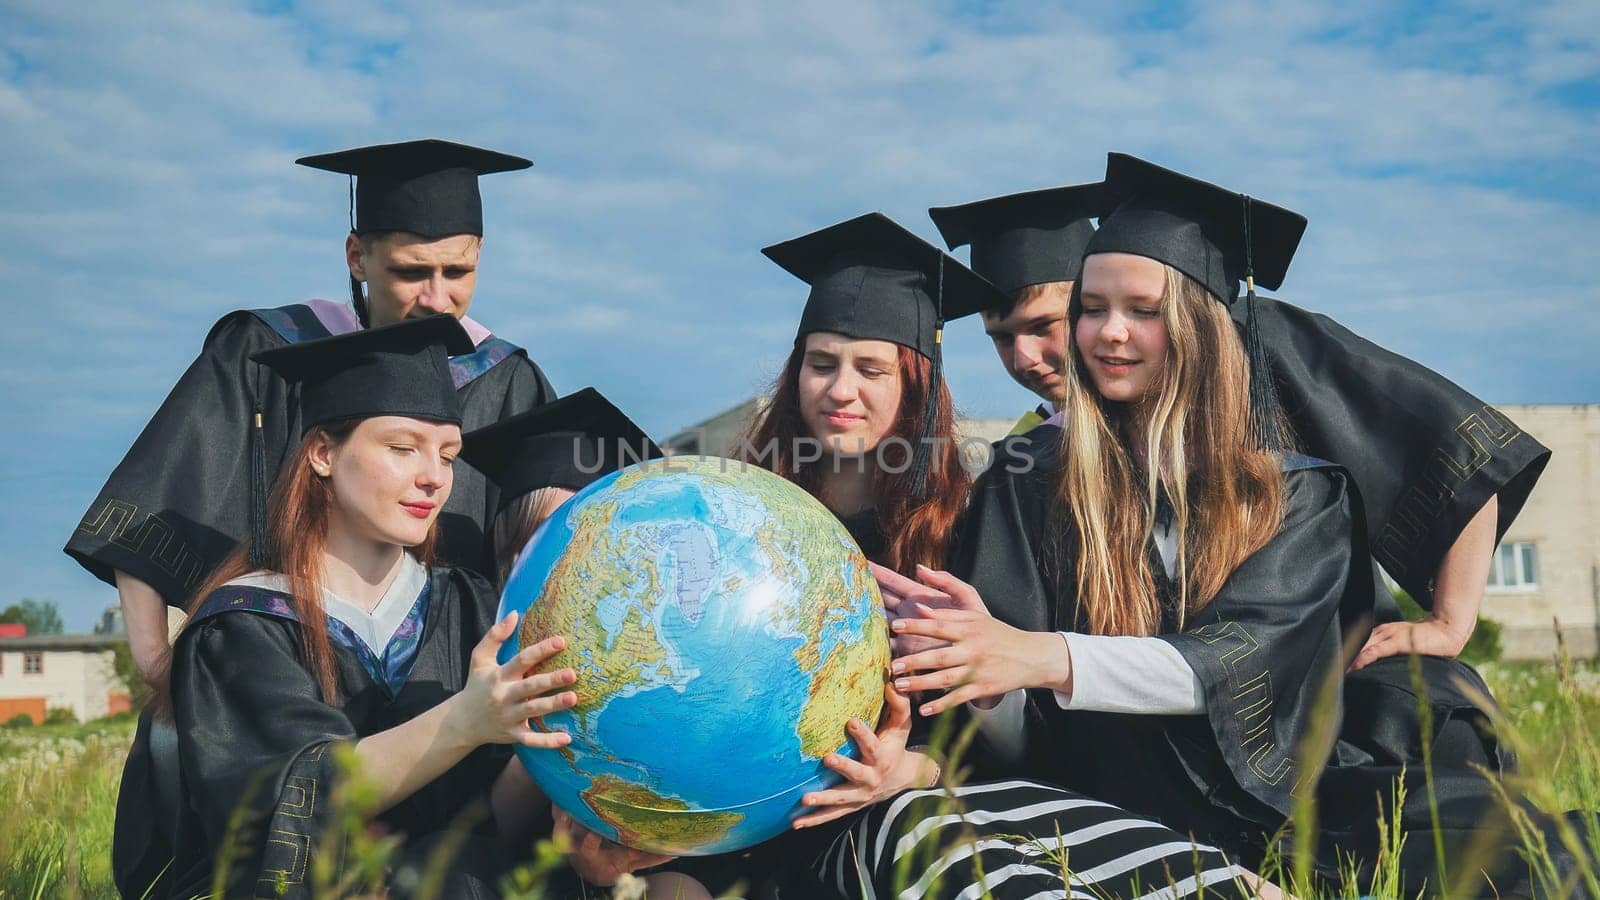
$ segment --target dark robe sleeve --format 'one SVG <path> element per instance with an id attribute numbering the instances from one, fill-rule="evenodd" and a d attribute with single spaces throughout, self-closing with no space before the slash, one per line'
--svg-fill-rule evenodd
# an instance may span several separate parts
<path id="1" fill-rule="evenodd" d="M 1291 794 L 1299 779 L 1299 745 L 1317 713 L 1315 707 L 1326 676 L 1341 665 L 1341 610 L 1352 616 L 1371 603 L 1371 580 L 1365 576 L 1365 557 L 1359 553 L 1345 473 L 1334 467 L 1302 469 L 1285 475 L 1286 512 L 1276 537 L 1237 567 L 1220 592 L 1181 634 L 1160 635 L 1188 660 L 1203 686 L 1211 735 L 1238 789 L 1287 817 L 1291 810 Z M 1195 745 L 1174 741 L 1174 748 L 1193 770 L 1201 770 L 1202 760 L 1187 760 Z M 1339 716 L 1338 703 L 1324 714 Z"/>
<path id="2" fill-rule="evenodd" d="M 1339 464 L 1350 472 L 1361 494 L 1373 557 L 1424 607 L 1431 606 L 1433 580 L 1444 555 L 1470 519 L 1493 496 L 1499 496 L 1497 538 L 1504 535 L 1548 461 L 1550 451 L 1497 410 L 1435 372 L 1369 342 L 1330 319 L 1275 300 L 1258 297 L 1256 314 L 1262 338 L 1268 349 L 1281 403 L 1304 452 Z M 1247 313 L 1242 301 L 1231 309 L 1241 324 Z"/>
<path id="3" fill-rule="evenodd" d="M 974 586 L 992 615 L 1016 628 L 1032 631 L 1057 630 L 1053 594 L 1046 577 L 1061 560 L 1046 551 L 1045 536 L 1050 532 L 1048 519 L 1055 487 L 1056 461 L 1061 433 L 1055 426 L 1043 425 L 1023 436 L 1010 436 L 994 444 L 993 461 L 974 486 L 969 506 L 960 523 L 949 567 L 951 573 Z"/>
<path id="4" fill-rule="evenodd" d="M 308 867 L 316 836 L 327 826 L 336 772 L 334 745 L 359 739 L 357 728 L 339 708 L 322 702 L 311 674 L 299 662 L 296 625 L 245 612 L 222 613 L 182 636 L 175 652 L 172 686 L 185 798 L 199 837 L 208 861 L 229 845 L 232 853 L 229 896 L 252 890 L 251 896 L 275 896 L 278 883 L 289 887 L 289 896 L 302 896 L 311 889 Z"/>
<path id="5" fill-rule="evenodd" d="M 258 388 L 266 419 L 268 473 L 276 472 L 285 454 L 288 407 L 285 383 L 248 360 L 253 352 L 282 344 L 284 340 L 247 311 L 226 316 L 211 330 L 197 359 L 189 367 L 101 489 L 63 549 L 99 579 L 111 585 L 119 569 L 153 586 L 169 605 L 182 606 L 213 568 L 247 534 L 250 508 L 250 435 L 254 405 L 252 390 Z"/>
<path id="6" fill-rule="evenodd" d="M 1060 560 L 1044 550 L 1060 435 L 1060 429 L 1045 424 L 1024 435 L 1009 436 L 994 445 L 992 463 L 975 484 L 970 504 L 960 524 L 948 569 L 956 576 L 974 586 L 991 614 L 1015 628 L 1038 632 L 1057 630 L 1055 600 L 1049 575 Z M 1006 763 L 980 730 L 966 759 L 978 778 L 1005 778 L 1029 775 L 1062 781 L 1056 768 L 1030 757 L 1019 766 Z M 1031 690 L 1025 708 L 1025 734 L 1030 736 L 1047 733 L 1049 712 Z"/>

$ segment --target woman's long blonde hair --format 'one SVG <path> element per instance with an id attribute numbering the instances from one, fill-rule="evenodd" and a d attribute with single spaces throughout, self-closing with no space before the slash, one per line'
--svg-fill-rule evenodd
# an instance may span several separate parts
<path id="1" fill-rule="evenodd" d="M 1161 312 L 1170 338 L 1165 368 L 1139 407 L 1104 400 L 1095 389 L 1072 334 L 1068 336 L 1067 398 L 1057 502 L 1070 518 L 1069 546 L 1077 584 L 1077 620 L 1064 626 L 1104 635 L 1155 635 L 1162 625 L 1162 610 L 1148 551 L 1156 516 L 1158 489 L 1165 489 L 1178 539 L 1176 574 L 1178 627 L 1213 600 L 1232 571 L 1273 537 L 1282 517 L 1283 487 L 1278 460 L 1251 431 L 1249 360 L 1226 307 L 1190 277 L 1164 265 L 1166 281 Z M 1137 460 L 1128 441 L 1134 428 L 1142 428 L 1147 460 Z M 1068 316 L 1073 333 L 1082 312 L 1081 293 L 1074 289 Z"/>

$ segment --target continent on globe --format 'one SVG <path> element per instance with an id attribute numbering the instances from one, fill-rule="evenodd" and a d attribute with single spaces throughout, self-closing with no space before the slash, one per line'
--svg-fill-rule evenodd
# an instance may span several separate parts
<path id="1" fill-rule="evenodd" d="M 729 852 L 769 839 L 789 827 L 804 793 L 835 785 L 839 777 L 820 762 L 832 753 L 860 757 L 845 728 L 853 717 L 877 724 L 890 654 L 881 600 L 864 556 L 839 521 L 804 489 L 764 469 L 714 457 L 677 457 L 633 466 L 594 482 L 556 510 L 534 535 L 507 580 L 500 612 L 520 611 L 523 625 L 501 651 L 502 662 L 533 642 L 559 633 L 569 644 L 542 668 L 573 667 L 579 704 L 536 721 L 540 729 L 566 731 L 574 738 L 560 753 L 519 747 L 517 755 L 548 797 L 596 833 L 638 848 L 683 855 Z"/>
<path id="2" fill-rule="evenodd" d="M 646 787 L 603 775 L 582 794 L 584 800 L 604 821 L 615 829 L 618 842 L 631 847 L 669 855 L 692 853 L 698 848 L 722 842 L 745 817 L 735 812 L 693 811 L 684 801 L 659 795 Z"/>
<path id="3" fill-rule="evenodd" d="M 881 708 L 886 681 L 884 675 L 887 661 L 878 657 L 878 647 L 873 641 L 860 640 L 837 645 L 812 679 L 808 700 L 802 710 L 798 728 L 802 752 L 820 758 L 837 749 L 840 723 L 858 717 L 874 728 Z"/>

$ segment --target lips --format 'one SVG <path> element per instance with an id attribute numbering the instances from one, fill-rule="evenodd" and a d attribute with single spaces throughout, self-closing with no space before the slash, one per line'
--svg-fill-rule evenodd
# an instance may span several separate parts
<path id="1" fill-rule="evenodd" d="M 1096 359 L 1100 366 L 1114 373 L 1126 373 L 1141 360 L 1110 356 L 1097 356 Z"/>
<path id="2" fill-rule="evenodd" d="M 840 412 L 831 412 L 825 414 L 826 420 L 833 426 L 842 428 L 851 426 L 861 421 L 863 417 L 858 415 Z"/>
<path id="3" fill-rule="evenodd" d="M 404 502 L 400 505 L 405 509 L 407 513 L 418 519 L 424 519 L 430 516 L 437 505 L 428 501 L 418 501 L 416 502 Z"/>

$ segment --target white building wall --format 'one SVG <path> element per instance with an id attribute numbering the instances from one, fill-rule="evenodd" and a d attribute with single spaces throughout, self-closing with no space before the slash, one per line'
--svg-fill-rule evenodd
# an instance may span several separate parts
<path id="1" fill-rule="evenodd" d="M 0 653 L 0 699 L 45 697 L 46 709 L 69 708 L 81 722 L 107 715 L 109 694 L 122 688 L 115 672 L 113 651 L 107 650 L 43 650 L 43 672 L 37 675 L 24 673 L 24 653 L 33 651 L 6 650 Z"/>
<path id="2" fill-rule="evenodd" d="M 1531 590 L 1488 589 L 1481 614 L 1502 624 L 1502 647 L 1507 659 L 1550 659 L 1557 650 L 1557 625 L 1570 653 L 1580 657 L 1595 657 L 1600 635 L 1600 404 L 1503 406 L 1498 408 L 1553 451 L 1551 460 L 1519 516 L 1504 537 L 1503 542 L 1532 542 L 1538 553 L 1538 584 Z"/>

